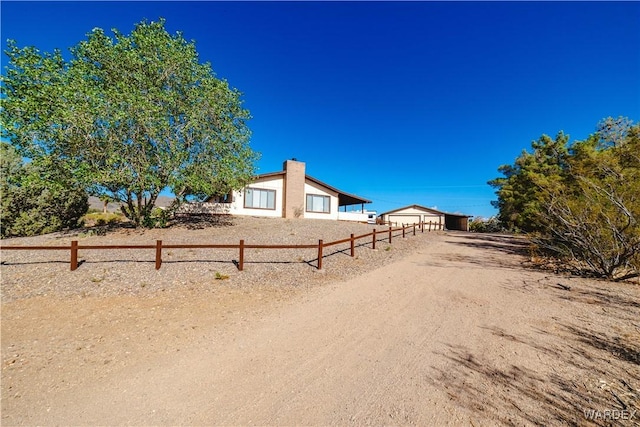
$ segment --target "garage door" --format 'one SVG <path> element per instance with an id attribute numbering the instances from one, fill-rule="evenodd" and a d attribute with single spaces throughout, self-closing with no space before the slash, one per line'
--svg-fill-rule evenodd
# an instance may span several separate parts
<path id="1" fill-rule="evenodd" d="M 403 224 L 411 224 L 416 223 L 416 224 L 420 223 L 420 216 L 418 215 L 389 215 L 389 219 L 393 224 L 395 227 L 396 225 L 400 226 Z"/>

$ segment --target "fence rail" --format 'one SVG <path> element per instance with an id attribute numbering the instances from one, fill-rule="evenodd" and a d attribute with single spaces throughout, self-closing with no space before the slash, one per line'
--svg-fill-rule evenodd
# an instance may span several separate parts
<path id="1" fill-rule="evenodd" d="M 380 230 L 374 228 L 372 232 L 356 236 L 352 234 L 347 238 L 326 243 L 321 239 L 315 244 L 288 244 L 274 245 L 246 244 L 244 239 L 239 240 L 239 244 L 164 244 L 162 240 L 157 240 L 155 245 L 82 245 L 76 240 L 71 241 L 69 246 L 0 246 L 0 251 L 9 250 L 28 250 L 32 251 L 49 250 L 65 250 L 70 251 L 70 268 L 72 272 L 79 267 L 78 250 L 92 250 L 155 249 L 155 268 L 160 270 L 162 263 L 162 251 L 166 249 L 237 249 L 239 256 L 236 264 L 239 271 L 244 270 L 245 254 L 245 249 L 317 249 L 317 269 L 322 270 L 323 249 L 332 246 L 350 242 L 350 256 L 355 257 L 355 242 L 365 238 L 372 237 L 372 249 L 376 250 L 376 241 L 387 239 L 391 245 L 394 233 L 402 231 L 402 238 L 406 237 L 407 230 L 412 230 L 414 237 L 417 229 L 424 233 L 425 229 L 429 231 L 435 230 L 440 229 L 439 224 L 421 222 L 394 228 L 390 225 L 388 229 Z"/>

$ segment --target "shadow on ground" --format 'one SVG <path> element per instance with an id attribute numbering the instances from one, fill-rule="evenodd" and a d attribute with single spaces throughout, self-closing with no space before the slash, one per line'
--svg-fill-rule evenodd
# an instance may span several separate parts
<path id="1" fill-rule="evenodd" d="M 530 254 L 530 243 L 526 238 L 510 235 L 465 233 L 455 236 L 461 237 L 465 240 L 448 240 L 448 243 L 498 252 L 504 254 L 526 256 Z"/>
<path id="2" fill-rule="evenodd" d="M 515 361 L 506 354 L 499 360 L 478 354 L 463 346 L 449 346 L 445 352 L 435 353 L 451 362 L 448 369 L 438 372 L 450 398 L 475 413 L 504 425 L 571 425 L 575 426 L 600 425 L 640 426 L 640 306 L 636 290 L 627 285 L 577 279 L 568 285 L 554 286 L 559 278 L 548 277 L 545 282 L 536 284 L 541 293 L 535 298 L 528 294 L 534 304 L 544 304 L 546 298 L 561 300 L 567 305 L 577 309 L 573 317 L 559 315 L 544 319 L 527 334 L 513 334 L 505 327 L 480 327 L 487 333 L 509 342 L 504 347 L 513 351 L 522 346 L 527 346 L 526 352 L 535 354 L 542 363 L 530 365 L 544 367 L 535 370 Z M 469 384 L 483 384 L 474 387 Z"/>
<path id="3" fill-rule="evenodd" d="M 525 266 L 530 256 L 530 244 L 525 238 L 508 235 L 501 235 L 447 232 L 445 243 L 462 247 L 482 249 L 470 255 L 444 253 L 442 254 L 434 254 L 434 260 L 429 262 L 428 265 L 433 266 L 449 268 L 459 268 L 450 263 L 463 263 L 477 266 L 483 268 L 488 267 L 509 268 Z"/>

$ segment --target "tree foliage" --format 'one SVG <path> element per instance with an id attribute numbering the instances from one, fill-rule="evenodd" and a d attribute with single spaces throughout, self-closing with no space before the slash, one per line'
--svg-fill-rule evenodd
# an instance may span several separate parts
<path id="1" fill-rule="evenodd" d="M 498 200 L 492 204 L 499 209 L 498 218 L 505 229 L 529 232 L 538 231 L 544 227 L 543 219 L 540 214 L 544 197 L 543 188 L 555 187 L 562 178 L 566 165 L 568 154 L 568 136 L 561 132 L 553 139 L 546 135 L 542 135 L 538 140 L 532 142 L 533 153 L 523 151 L 513 165 L 501 165 L 498 170 L 505 176 L 489 181 L 489 185 L 497 188 Z"/>
<path id="2" fill-rule="evenodd" d="M 1 237 L 18 236 L 29 236 L 52 232 L 76 227 L 88 209 L 88 197 L 85 191 L 72 184 L 69 176 L 61 176 L 61 169 L 44 162 L 37 162 L 24 164 L 20 156 L 13 147 L 5 143 L 0 143 L 0 197 L 1 201 L 0 220 L 0 233 Z"/>
<path id="3" fill-rule="evenodd" d="M 250 114 L 242 105 L 240 92 L 215 76 L 209 63 L 200 64 L 194 42 L 187 42 L 180 33 L 171 36 L 166 30 L 162 21 L 137 24 L 129 36 L 115 30 L 113 39 L 98 27 L 88 34 L 88 38 L 70 49 L 71 59 L 65 60 L 60 51 L 42 53 L 33 47 L 18 48 L 15 42 L 9 42 L 7 75 L 3 78 L 1 120 L 4 134 L 23 156 L 33 159 L 47 158 L 73 172 L 74 179 L 93 195 L 110 198 L 121 203 L 123 213 L 137 225 L 147 224 L 159 193 L 168 187 L 181 200 L 187 197 L 202 198 L 244 187 L 253 174 L 256 155 L 249 147 L 250 132 L 247 126 Z"/>
<path id="4" fill-rule="evenodd" d="M 541 164 L 530 162 L 541 148 L 539 144 L 534 144 L 534 154 L 523 153 L 513 166 L 501 166 L 500 171 L 510 173 L 489 183 L 497 188 L 498 201 L 494 204 L 500 209 L 500 220 L 510 228 L 516 227 L 532 232 L 533 239 L 540 247 L 561 259 L 599 276 L 611 279 L 623 279 L 640 275 L 640 127 L 625 118 L 608 118 L 599 123 L 595 134 L 564 149 L 558 146 L 556 152 L 562 154 L 555 157 L 537 157 Z M 544 144 L 546 150 L 551 144 Z"/>

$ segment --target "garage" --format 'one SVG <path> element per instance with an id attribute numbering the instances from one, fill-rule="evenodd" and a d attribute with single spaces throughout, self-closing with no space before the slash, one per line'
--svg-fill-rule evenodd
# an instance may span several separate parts
<path id="1" fill-rule="evenodd" d="M 417 224 L 421 222 L 421 218 L 420 215 L 389 215 L 389 220 L 388 218 L 387 222 L 389 221 L 393 224 L 401 225 L 402 224 L 411 224 L 415 223 Z"/>
<path id="2" fill-rule="evenodd" d="M 380 214 L 379 218 L 385 223 L 390 223 L 395 226 L 397 225 L 419 223 L 431 223 L 436 225 L 436 229 L 444 229 L 445 219 L 445 213 L 429 208 L 418 205 L 412 205 L 397 209 Z"/>
<path id="3" fill-rule="evenodd" d="M 468 231 L 468 223 L 471 216 L 459 214 L 452 214 L 443 212 L 433 209 L 418 205 L 412 205 L 386 212 L 379 215 L 379 221 L 388 224 L 390 221 L 393 226 L 405 224 L 422 223 L 427 223 L 435 224 L 435 229 L 442 229 L 462 231 Z"/>

